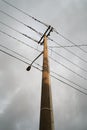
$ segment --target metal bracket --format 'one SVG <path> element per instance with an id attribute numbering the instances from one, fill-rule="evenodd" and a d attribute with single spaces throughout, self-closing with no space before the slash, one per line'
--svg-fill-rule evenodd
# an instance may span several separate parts
<path id="1" fill-rule="evenodd" d="M 39 44 L 46 34 L 50 28 L 51 26 L 49 24 L 49 26 L 41 38 L 38 43 Z"/>
<path id="2" fill-rule="evenodd" d="M 50 33 L 53 32 L 53 27 L 50 27 L 50 29 L 46 36 L 46 37 L 50 36 Z M 42 45 L 43 45 L 44 41 L 43 41 L 39 44 Z"/>
<path id="3" fill-rule="evenodd" d="M 52 28 L 49 24 L 49 26 L 39 41 L 38 44 L 42 45 L 43 43 L 42 39 L 43 39 L 46 34 L 47 38 L 53 30 L 53 26 Z M 42 41 L 42 42 L 41 43 L 41 41 Z"/>
<path id="4" fill-rule="evenodd" d="M 28 71 L 30 71 L 32 64 L 43 54 L 43 50 L 32 62 L 26 69 Z"/>

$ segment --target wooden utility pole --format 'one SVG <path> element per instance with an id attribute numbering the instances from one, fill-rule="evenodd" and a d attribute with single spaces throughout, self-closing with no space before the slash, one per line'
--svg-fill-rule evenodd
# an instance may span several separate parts
<path id="1" fill-rule="evenodd" d="M 44 40 L 44 44 L 43 59 L 43 65 L 42 80 L 42 86 L 41 101 L 40 116 L 40 126 L 39 130 L 54 130 L 54 126 L 53 111 L 52 102 L 51 87 L 50 83 L 49 70 L 48 55 L 47 41 L 47 37 L 45 35 Z"/>

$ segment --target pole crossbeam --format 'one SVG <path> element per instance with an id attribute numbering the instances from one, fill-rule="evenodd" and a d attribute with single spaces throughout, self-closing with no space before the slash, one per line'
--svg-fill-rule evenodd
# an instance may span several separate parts
<path id="1" fill-rule="evenodd" d="M 44 33 L 38 42 L 38 44 L 42 45 L 44 43 L 44 41 L 42 41 L 43 39 L 46 36 L 48 37 L 53 30 L 53 27 L 52 27 L 49 25 L 47 29 Z M 42 42 L 41 42 L 42 41 Z"/>

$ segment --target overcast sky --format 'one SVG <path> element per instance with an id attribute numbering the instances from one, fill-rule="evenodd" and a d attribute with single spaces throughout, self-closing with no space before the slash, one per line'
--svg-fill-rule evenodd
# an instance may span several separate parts
<path id="1" fill-rule="evenodd" d="M 27 65 L 1 52 L 0 53 L 0 130 L 39 130 L 40 105 L 41 97 L 41 78 L 42 74 L 37 70 L 33 68 L 28 73 L 26 70 Z M 32 0 L 6 0 L 10 3 L 23 10 L 29 14 L 42 21 L 54 27 L 62 34 L 77 44 L 87 44 L 87 0 L 36 0 L 38 1 Z M 54 118 L 55 126 L 55 130 L 87 130 L 87 96 L 77 91 L 62 83 L 55 79 L 51 78 L 51 82 L 53 103 Z M 67 61 L 63 58 L 55 54 L 51 51 L 49 51 L 49 55 L 75 72 L 82 76 L 86 78 L 87 77 L 87 62 L 82 61 L 82 60 L 71 54 L 62 48 L 54 48 L 53 50 L 57 52 L 82 68 L 86 70 L 86 72 Z M 0 44 L 1 44 L 23 55 L 28 58 L 32 61 L 40 53 L 36 51 L 7 36 L 4 34 L 0 33 Z M 0 10 L 2 10 L 10 15 L 31 26 L 38 30 L 40 32 L 44 33 L 46 27 L 36 22 L 17 10 L 11 7 L 5 3 L 1 0 L 0 1 Z M 59 64 L 56 63 L 49 59 L 50 65 L 50 69 L 59 74 L 78 84 L 87 89 L 87 80 L 85 80 L 74 73 L 68 70 Z M 27 28 L 23 25 L 12 19 L 4 14 L 0 13 L 0 20 L 6 24 L 38 40 L 40 39 L 39 35 L 38 35 Z M 43 48 L 27 38 L 3 25 L 0 22 L 0 30 L 4 31 L 9 34 L 25 42 L 31 46 L 41 51 Z M 68 48 L 68 49 L 80 57 L 84 60 L 87 61 L 87 47 L 80 47 L 85 50 L 85 52 L 81 51 L 78 47 Z M 50 37 L 62 45 L 73 45 L 53 32 Z M 42 56 L 36 61 L 42 66 Z M 48 46 L 53 46 L 56 45 L 48 40 Z M 0 48 L 12 54 L 13 53 L 1 47 Z M 78 87 L 72 84 L 74 87 Z M 63 79 L 57 76 L 58 78 Z M 28 60 L 22 59 L 26 61 Z"/>

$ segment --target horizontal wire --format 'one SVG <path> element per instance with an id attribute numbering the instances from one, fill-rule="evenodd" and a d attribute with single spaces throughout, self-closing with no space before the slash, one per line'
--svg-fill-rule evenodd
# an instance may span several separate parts
<path id="1" fill-rule="evenodd" d="M 39 52 L 42 52 L 37 49 L 31 46 L 25 42 L 24 42 L 20 40 L 15 37 L 12 36 L 5 32 L 1 30 L 0 31 L 1 33 L 6 35 L 11 38 L 17 41 L 26 46 L 28 46 L 28 47 L 33 49 Z"/>
<path id="2" fill-rule="evenodd" d="M 20 54 L 13 50 L 8 48 L 9 47 L 3 46 L 1 43 L 0 46 L 6 49 L 19 56 L 27 60 L 32 62 L 33 61 L 28 58 Z M 60 77 L 61 77 L 66 80 L 70 82 L 71 83 L 72 83 L 77 86 L 85 90 L 87 90 L 86 88 L 82 87 L 76 83 L 68 79 L 63 76 L 60 75 L 53 71 L 49 71 L 54 74 L 55 74 Z M 42 68 L 42 66 L 35 62 L 34 61 L 35 64 Z"/>
<path id="3" fill-rule="evenodd" d="M 45 25 L 43 22 L 40 22 L 39 20 L 36 19 L 37 19 L 31 16 L 31 18 L 34 18 L 34 20 L 35 20 L 41 23 L 41 24 L 43 24 L 48 27 L 49 25 Z M 4 0 L 1 0 L 8 4 L 8 2 Z M 11 4 L 10 4 L 11 7 Z M 21 10 L 19 9 L 21 11 Z M 16 7 L 15 7 L 16 8 Z M 23 13 L 23 12 L 22 12 Z M 30 17 L 30 16 L 29 16 Z"/>
<path id="4" fill-rule="evenodd" d="M 51 59 L 65 68 L 75 74 L 81 78 L 85 80 L 87 80 L 87 78 L 86 78 L 79 74 L 74 71 L 63 64 L 54 59 L 55 58 L 50 57 Z"/>
<path id="5" fill-rule="evenodd" d="M 63 83 L 64 84 L 65 84 L 74 89 L 80 92 L 81 93 L 85 94 L 86 96 L 87 94 L 87 93 L 84 92 L 73 86 L 60 79 L 52 75 L 50 76 L 57 80 Z"/>
<path id="6" fill-rule="evenodd" d="M 66 60 L 79 68 L 84 71 L 87 72 L 87 70 L 86 70 L 82 68 L 78 65 L 74 63 L 65 57 L 52 50 L 52 52 L 53 52 L 58 55 L 65 59 Z M 4 25 L 17 32 L 21 34 L 22 34 L 22 33 L 13 28 L 6 24 L 0 21 L 0 23 Z M 35 41 L 34 38 L 33 41 Z M 38 42 L 37 40 L 36 42 Z M 31 38 L 31 40 L 32 40 L 32 39 Z M 50 48 L 50 50 L 51 50 L 51 49 Z"/>
<path id="7" fill-rule="evenodd" d="M 0 22 L 0 23 L 7 27 L 11 29 L 24 36 L 30 39 L 31 40 L 32 40 L 37 43 L 38 43 L 38 41 L 31 37 L 23 33 L 12 27 L 8 25 L 1 21 Z"/>
<path id="8" fill-rule="evenodd" d="M 62 66 L 75 74 L 84 79 L 87 80 L 86 78 L 75 72 L 66 66 L 52 58 L 51 56 L 50 58 L 57 63 L 62 65 Z M 18 40 L 16 41 L 21 41 L 17 39 L 6 33 L 0 30 L 0 32 L 6 34 L 8 36 L 13 37 L 11 38 Z M 22 44 L 27 45 L 23 42 L 20 43 L 24 43 Z M 34 50 L 38 50 L 36 49 L 34 48 Z M 32 46 L 31 48 L 33 48 Z M 30 47 L 30 46 L 29 45 L 29 47 Z"/>
<path id="9" fill-rule="evenodd" d="M 49 50 L 51 50 L 53 54 L 54 52 L 57 56 L 58 55 L 67 61 L 71 63 L 75 66 L 84 71 L 87 72 L 87 70 L 85 70 L 85 69 L 81 67 L 77 64 L 73 62 L 64 56 L 63 56 L 57 52 L 53 50 L 52 51 L 49 47 Z"/>
<path id="10" fill-rule="evenodd" d="M 20 23 L 21 23 L 27 27 L 28 27 L 33 31 L 40 35 L 40 36 L 44 35 L 33 28 L 20 21 L 12 16 L 9 15 L 1 10 L 0 11 L 1 12 L 8 16 L 12 18 Z M 74 53 L 66 49 L 65 50 L 77 57 L 81 60 L 87 63 L 87 61 L 83 59 Z M 61 46 L 58 42 L 56 42 L 52 39 L 48 37 L 48 39 L 52 41 L 53 42 L 55 42 L 58 46 L 59 44 L 59 47 L 65 48 L 65 46 Z M 74 46 L 75 46 L 75 45 L 74 44 Z M 76 44 L 76 46 L 77 46 L 77 45 Z M 75 64 L 74 63 L 74 65 L 75 65 Z M 81 67 L 80 68 L 81 70 Z"/>
<path id="11" fill-rule="evenodd" d="M 87 91 L 87 89 L 74 82 L 67 78 L 66 78 L 63 76 L 51 70 L 50 69 L 50 73 L 56 74 L 58 76 L 62 78 L 75 85 L 82 89 Z M 43 66 L 40 65 L 35 62 L 35 64 L 41 67 Z"/>
<path id="12" fill-rule="evenodd" d="M 62 46 L 56 41 L 50 38 L 49 39 L 57 45 L 58 45 L 68 52 L 75 56 L 84 62 L 87 63 L 87 60 L 84 59 L 79 56 L 75 53 L 66 48 Z"/>
<path id="13" fill-rule="evenodd" d="M 82 46 L 87 46 L 87 44 L 79 44 L 81 45 L 77 45 L 65 46 L 49 46 L 49 48 L 66 48 L 70 47 L 71 49 L 71 47 Z"/>
<path id="14" fill-rule="evenodd" d="M 46 27 L 50 26 L 45 23 L 35 18 L 27 13 L 20 9 L 8 2 L 4 0 L 2 0 L 3 2 L 16 9 L 26 15 L 38 22 L 46 26 Z M 61 34 L 57 31 L 56 30 L 55 28 L 54 31 L 55 32 L 63 38 L 71 43 L 71 44 L 76 45 L 76 44 Z M 78 46 L 77 46 L 79 49 L 86 53 L 87 53 L 87 51 L 86 51 Z"/>
<path id="15" fill-rule="evenodd" d="M 67 85 L 80 92 L 86 95 L 87 95 L 87 93 L 84 92 L 73 86 L 60 79 L 59 79 L 56 77 L 52 75 L 50 76 L 61 82 Z M 25 60 L 22 60 L 19 58 L 7 52 L 2 50 L 1 48 L 0 51 L 18 60 L 28 65 L 31 65 L 29 63 L 24 61 Z M 42 71 L 42 70 L 33 65 L 31 66 L 34 67 L 36 69 L 40 71 Z"/>
<path id="16" fill-rule="evenodd" d="M 28 58 L 27 58 L 24 56 L 11 49 L 7 47 L 2 45 L 0 41 L 0 47 L 1 47 L 8 50 L 21 57 L 27 60 L 32 62 L 32 60 L 31 60 Z"/>
<path id="17" fill-rule="evenodd" d="M 75 85 L 82 89 L 87 90 L 87 89 L 74 82 L 70 80 L 67 78 L 66 78 L 63 76 L 53 71 L 49 71 L 56 75 L 62 78 Z"/>
<path id="18" fill-rule="evenodd" d="M 24 63 L 28 65 L 31 65 L 29 63 L 13 55 L 1 49 L 0 50 L 0 51 L 8 55 L 9 56 L 10 56 Z M 31 66 L 35 68 L 39 70 L 40 70 L 40 69 L 33 65 Z"/>
<path id="19" fill-rule="evenodd" d="M 50 26 L 45 23 L 41 21 L 30 15 L 21 9 L 20 9 L 8 2 L 4 0 L 2 0 L 3 2 L 14 8 L 27 16 L 40 23 L 41 24 L 46 25 L 44 26 L 48 27 Z"/>
<path id="20" fill-rule="evenodd" d="M 82 89 L 87 91 L 87 89 L 74 82 L 67 78 L 66 78 L 63 76 L 51 70 L 50 73 L 52 73 L 62 78 L 75 85 Z M 40 65 L 35 62 L 35 64 L 41 67 L 43 66 Z"/>
<path id="21" fill-rule="evenodd" d="M 0 12 L 4 14 L 5 15 L 6 15 L 11 18 L 25 26 L 38 34 L 41 35 L 41 33 L 39 32 L 35 29 L 21 21 L 14 17 L 5 12 L 1 10 L 0 11 Z M 42 34 L 42 35 L 43 35 L 44 34 Z"/>
<path id="22" fill-rule="evenodd" d="M 73 42 L 61 34 L 59 34 L 60 36 L 71 43 L 71 44 L 75 45 L 77 44 Z M 87 53 L 87 51 L 86 51 L 79 46 L 76 46 L 77 48 L 86 53 Z"/>
<path id="23" fill-rule="evenodd" d="M 71 44 L 76 45 L 78 45 L 74 42 L 73 42 L 67 38 L 63 35 L 59 33 L 55 28 L 54 31 L 54 32 L 60 36 L 64 39 L 71 43 Z M 87 51 L 86 51 L 79 46 L 76 46 L 77 48 L 86 53 L 87 53 Z"/>

